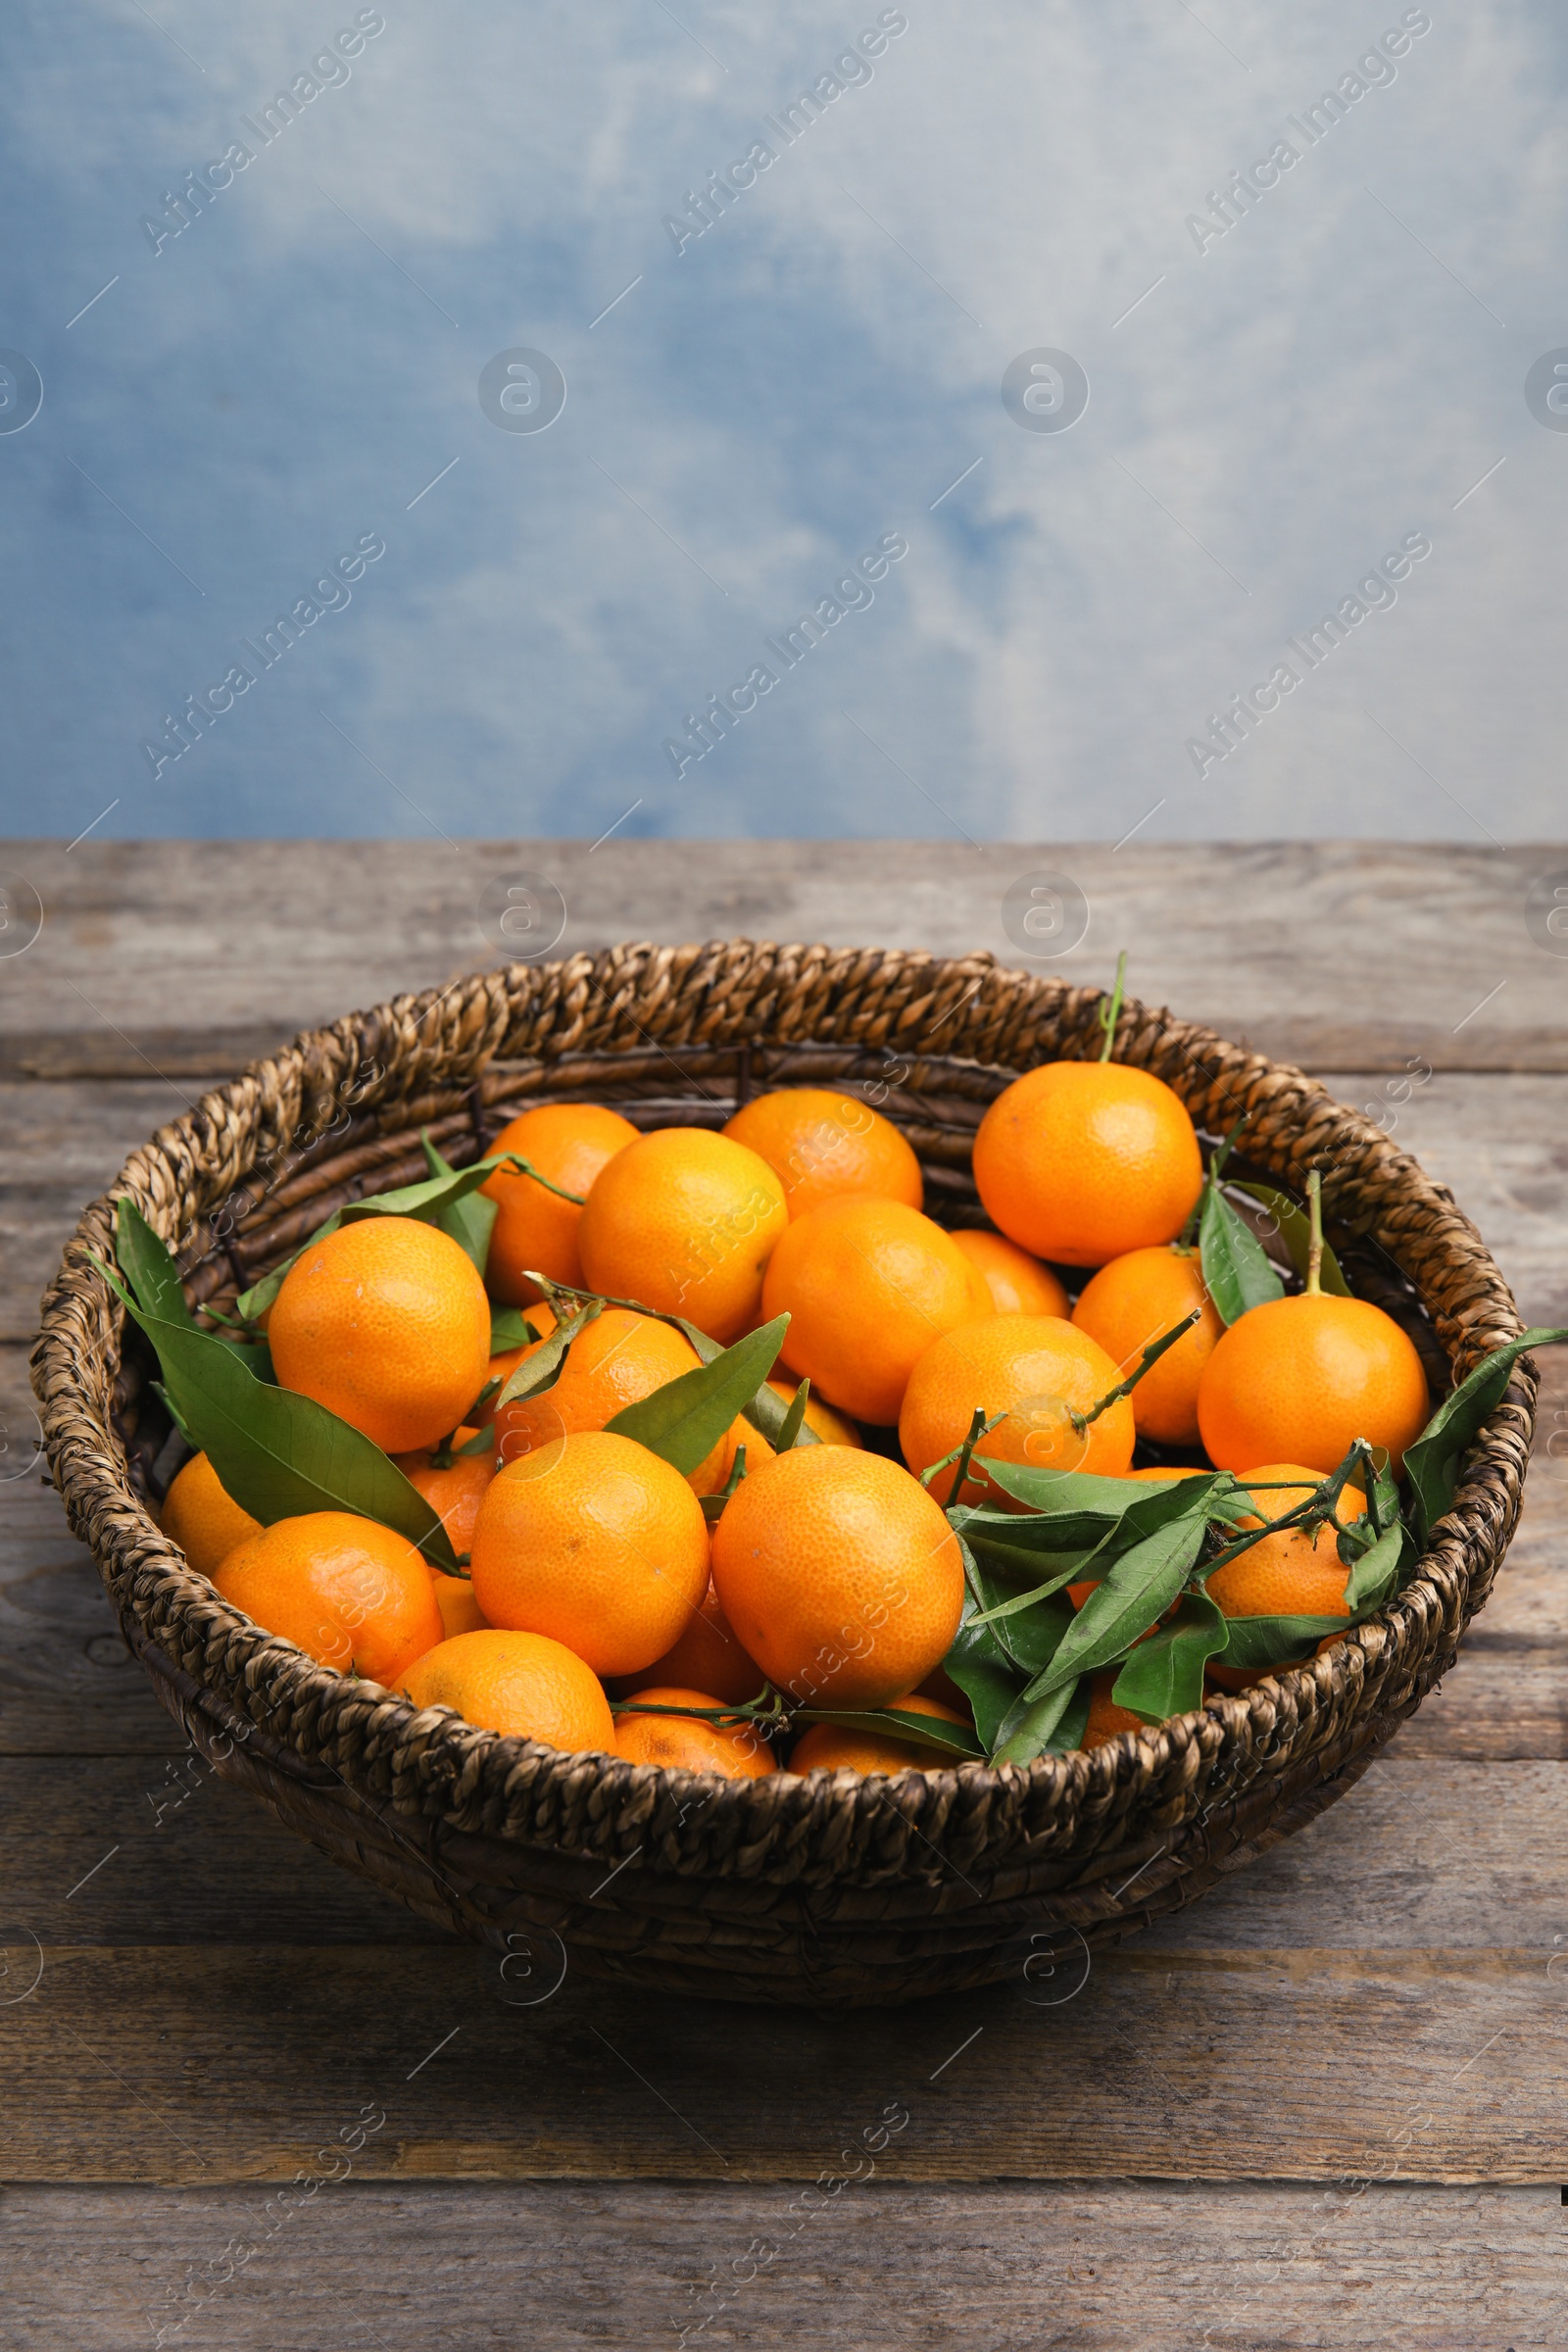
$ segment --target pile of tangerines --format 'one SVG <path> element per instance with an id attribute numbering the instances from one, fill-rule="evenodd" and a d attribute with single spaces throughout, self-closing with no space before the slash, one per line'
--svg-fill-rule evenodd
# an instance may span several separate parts
<path id="1" fill-rule="evenodd" d="M 1252 1538 L 1207 1579 L 1207 1596 L 1228 1617 L 1349 1620 L 1342 1530 L 1367 1509 L 1365 1486 L 1347 1482 L 1315 1524 L 1298 1511 L 1359 1441 L 1395 1473 L 1431 1409 L 1421 1359 L 1402 1327 L 1372 1303 L 1305 1285 L 1222 1320 L 1194 1235 L 1206 1173 L 1190 1114 L 1156 1076 L 1106 1060 L 1053 1062 L 1022 1075 L 991 1103 L 973 1140 L 973 1179 L 989 1226 L 953 1231 L 928 1213 L 920 1164 L 902 1132 L 854 1092 L 794 1086 L 747 1101 L 724 1127 L 638 1130 L 611 1106 L 562 1102 L 529 1109 L 501 1134 L 479 1198 L 494 1204 L 482 1267 L 454 1232 L 415 1215 L 366 1216 L 310 1243 L 288 1268 L 264 1319 L 272 1377 L 369 1439 L 402 1468 L 440 1520 L 460 1574 L 439 1573 L 405 1535 L 355 1512 L 315 1511 L 263 1526 L 230 1498 L 206 1453 L 190 1458 L 169 1488 L 162 1525 L 226 1600 L 318 1660 L 506 1735 L 725 1776 L 940 1769 L 945 1756 L 911 1735 L 910 1716 L 972 1735 L 977 1711 L 945 1669 L 963 1619 L 983 1607 L 964 1539 L 970 1513 L 997 1535 L 1032 1509 L 1016 1471 L 1044 1472 L 1098 1498 L 1217 1470 L 1236 1473 L 1231 1524 Z M 761 1329 L 778 1326 L 773 1376 L 695 1467 L 683 1473 L 656 1445 L 609 1426 Z M 1093 1676 L 1079 1745 L 1150 1720 L 1113 1702 L 1109 1670 Z M 1086 1573 L 1057 1606 L 1083 1608 L 1102 1580 Z M 1210 1683 L 1242 1688 L 1263 1670 L 1217 1667 Z"/>

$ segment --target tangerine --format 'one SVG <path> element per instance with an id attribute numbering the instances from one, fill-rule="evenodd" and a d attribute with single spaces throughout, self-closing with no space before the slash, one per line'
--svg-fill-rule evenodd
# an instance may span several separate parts
<path id="1" fill-rule="evenodd" d="M 516 1169 L 497 1169 L 479 1189 L 498 1205 L 484 1274 L 490 1295 L 510 1304 L 524 1305 L 542 1298 L 540 1287 L 528 1279 L 528 1268 L 569 1287 L 582 1288 L 583 1276 L 577 1237 L 582 1208 Z M 543 1177 L 584 1198 L 610 1159 L 638 1140 L 639 1130 L 617 1112 L 598 1104 L 548 1103 L 531 1108 L 510 1123 L 490 1146 L 491 1154 L 511 1152 L 530 1161 Z"/>
<path id="2" fill-rule="evenodd" d="M 478 1272 L 460 1245 L 434 1226 L 407 1216 L 377 1215 L 353 1222 L 306 1248 L 284 1278 L 270 1312 L 268 1334 L 278 1385 L 311 1397 L 391 1453 L 434 1445 L 461 1423 L 483 1386 L 489 1357 L 490 1304 Z"/>
<path id="3" fill-rule="evenodd" d="M 277 1520 L 229 1553 L 211 1578 L 216 1592 L 266 1630 L 285 1638 L 321 1664 L 388 1686 L 443 1636 L 443 1621 L 429 1565 L 405 1538 L 377 1522 L 345 1512 L 324 1511 Z"/>
<path id="4" fill-rule="evenodd" d="M 1197 1397 L 1200 1375 L 1225 1328 L 1207 1292 L 1197 1251 L 1176 1244 L 1134 1250 L 1111 1260 L 1091 1277 L 1072 1311 L 1072 1321 L 1101 1345 L 1126 1378 L 1136 1367 L 1143 1349 L 1197 1310 L 1201 1318 L 1141 1377 L 1130 1399 L 1139 1436 L 1166 1446 L 1198 1445 L 1200 1437 Z"/>
<path id="5" fill-rule="evenodd" d="M 976 1454 L 1025 1467 L 1118 1476 L 1129 1470 L 1136 1437 L 1131 1399 L 1122 1396 L 1081 1429 L 1077 1424 L 1122 1378 L 1117 1366 L 1093 1338 L 1060 1317 L 1005 1314 L 960 1326 L 930 1345 L 910 1373 L 898 1427 L 906 1462 L 917 1476 L 964 1444 L 976 1409 L 1007 1416 L 978 1442 Z M 976 1460 L 971 1467 L 987 1501 L 1014 1511 L 1027 1507 L 1004 1495 Z M 930 1491 L 940 1502 L 950 1500 L 957 1465 L 935 1478 Z"/>
<path id="6" fill-rule="evenodd" d="M 730 1137 L 696 1128 L 672 1127 L 643 1136 L 609 1162 L 595 1181 L 577 1232 L 586 1285 L 600 1294 L 632 1298 L 661 1312 L 680 1314 L 721 1345 L 729 1345 L 754 1323 L 769 1252 L 789 1222 L 783 1185 L 764 1158 Z"/>
<path id="7" fill-rule="evenodd" d="M 858 1098 L 828 1089 L 789 1088 L 758 1096 L 738 1109 L 721 1131 L 762 1156 L 782 1182 L 791 1220 L 829 1199 L 847 1195 L 869 1195 L 901 1200 L 918 1211 L 924 1203 L 920 1164 L 906 1140 L 891 1122 Z"/>
<path id="8" fill-rule="evenodd" d="M 893 1727 L 886 1734 L 827 1723 L 811 1724 L 795 1743 L 786 1770 L 800 1776 L 814 1770 L 847 1770 L 861 1775 L 893 1775 L 905 1771 L 941 1772 L 966 1760 L 956 1752 L 950 1758 L 898 1738 Z M 971 1729 L 973 1724 L 967 1716 L 917 1691 L 910 1691 L 888 1702 L 902 1710 L 926 1715 Z"/>
<path id="9" fill-rule="evenodd" d="M 762 1309 L 768 1318 L 787 1312 L 792 1318 L 780 1353 L 789 1370 L 810 1378 L 813 1391 L 858 1419 L 885 1425 L 896 1422 L 909 1375 L 926 1347 L 956 1326 L 995 1312 L 986 1281 L 942 1228 L 904 1202 L 850 1196 L 823 1203 L 792 1222 L 774 1249 L 763 1283 Z"/>
<path id="10" fill-rule="evenodd" d="M 205 1452 L 197 1452 L 182 1466 L 168 1489 L 159 1517 L 163 1532 L 183 1550 L 191 1567 L 209 1576 L 236 1545 L 261 1532 L 261 1523 L 229 1497 Z"/>
<path id="11" fill-rule="evenodd" d="M 614 1432 L 570 1433 L 498 1470 L 481 1504 L 472 1544 L 470 1572 L 477 1603 L 491 1626 L 548 1635 L 572 1649 L 597 1675 L 637 1673 L 664 1654 L 685 1630 L 709 1584 L 709 1540 L 702 1508 L 688 1482 L 660 1456 Z"/>
<path id="12" fill-rule="evenodd" d="M 963 1605 L 963 1574 L 958 1544 L 940 1507 L 905 1469 L 877 1454 L 829 1446 L 795 1448 L 743 1480 L 713 1531 L 712 1579 L 720 1604 L 739 1641 L 771 1680 L 799 1702 L 848 1707 L 876 1706 L 915 1685 L 947 1656 Z"/>
<path id="13" fill-rule="evenodd" d="M 983 1274 L 998 1313 L 1045 1314 L 1066 1319 L 1072 1313 L 1067 1293 L 1054 1271 L 1003 1235 L 976 1228 L 956 1230 L 952 1236 L 956 1245 Z"/>
<path id="14" fill-rule="evenodd" d="M 1348 1571 L 1338 1551 L 1335 1527 L 1325 1523 L 1309 1533 L 1298 1525 L 1271 1533 L 1213 1571 L 1206 1581 L 1206 1592 L 1227 1616 L 1323 1615 L 1348 1617 L 1345 1596 Z M 1252 1467 L 1242 1482 L 1258 1507 L 1239 1522 L 1239 1532 L 1268 1525 L 1304 1502 L 1321 1482 L 1318 1472 L 1297 1461 Z M 1360 1488 L 1347 1484 L 1339 1498 L 1335 1524 L 1342 1527 L 1366 1514 L 1366 1498 Z"/>
<path id="15" fill-rule="evenodd" d="M 447 1638 L 420 1657 L 402 1677 L 402 1690 L 416 1708 L 451 1707 L 475 1726 L 567 1751 L 595 1750 L 612 1754 L 616 1745 L 609 1705 L 598 1680 L 581 1659 L 558 1642 L 528 1631 L 481 1629 Z"/>
<path id="16" fill-rule="evenodd" d="M 1176 1240 L 1198 1200 L 1203 1180 L 1200 1153 L 1191 1118 L 1173 1089 L 1147 1071 L 1116 1063 L 1058 1061 L 1034 1068 L 1008 1086 L 988 1108 L 974 1140 L 973 1173 L 981 1200 L 995 1226 L 1025 1250 L 1060 1264 L 1098 1267 L 1128 1251 Z"/>
<path id="17" fill-rule="evenodd" d="M 1204 1366 L 1199 1387 L 1198 1413 L 1204 1447 L 1217 1466 L 1240 1472 L 1260 1459 L 1287 1459 L 1313 1467 L 1321 1476 L 1337 1468 L 1357 1437 L 1386 1451 L 1397 1477 L 1405 1448 L 1418 1437 L 1431 1411 L 1425 1372 L 1413 1342 L 1394 1319 L 1369 1301 L 1307 1292 L 1252 1307 L 1223 1334 Z"/>
<path id="18" fill-rule="evenodd" d="M 713 1774 L 732 1779 L 762 1777 L 777 1769 L 770 1747 L 748 1721 L 722 1726 L 692 1715 L 661 1715 L 618 1712 L 614 1716 L 615 1751 L 632 1762 L 665 1769 Z M 650 1705 L 716 1708 L 725 1702 L 699 1690 L 678 1686 L 653 1685 L 628 1695 Z"/>

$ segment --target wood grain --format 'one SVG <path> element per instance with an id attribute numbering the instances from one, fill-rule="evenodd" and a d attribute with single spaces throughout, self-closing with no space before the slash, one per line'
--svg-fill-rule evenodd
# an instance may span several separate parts
<path id="1" fill-rule="evenodd" d="M 1568 2120 L 1559 2089 L 1568 2061 L 1568 1984 L 1547 1973 L 1565 1948 L 1549 1940 L 1535 1946 L 1160 1950 L 1141 1943 L 999 1987 L 990 1992 L 847 2016 L 729 2009 L 574 1981 L 533 2008 L 510 2006 L 495 1953 L 410 1945 L 42 1946 L 37 1985 L 3 2012 L 8 2088 L 5 2171 L 14 2179 L 54 2181 L 286 2180 L 362 2101 L 379 2101 L 389 2124 L 363 2153 L 366 2178 L 648 2178 L 809 2180 L 897 2098 L 913 2118 L 900 2144 L 901 2178 L 1327 2178 L 1391 2162 L 1409 2179 L 1556 2183 L 1568 2178 Z M 37 1964 L 24 1925 L 6 1931 L 13 1984 Z M 553 1982 L 558 1961 L 539 1952 L 539 1978 Z"/>
<path id="2" fill-rule="evenodd" d="M 1135 993 L 1306 1066 L 1398 1072 L 1414 1054 L 1450 1069 L 1568 1070 L 1559 963 L 1531 941 L 1523 906 L 1531 876 L 1568 866 L 1562 849 L 1473 850 L 1434 844 L 1083 845 L 767 842 L 466 843 L 450 852 L 412 842 L 260 842 L 0 844 L 7 869 L 31 878 L 46 910 L 41 937 L 10 965 L 0 1019 L 0 1076 L 205 1076 L 270 1050 L 298 1027 L 505 959 L 480 913 L 483 892 L 531 870 L 563 894 L 567 950 L 630 938 L 670 942 L 735 934 L 845 944 L 866 941 L 1025 960 L 1002 925 L 1003 899 L 1014 879 L 1047 870 L 1073 876 L 1089 903 L 1088 936 L 1056 964 L 1072 976 L 1106 982 L 1119 945 L 1133 946 Z"/>
<path id="3" fill-rule="evenodd" d="M 1321 2188 L 1281 2184 L 993 2183 L 936 2188 L 902 2180 L 890 2150 L 886 2178 L 856 2184 L 808 2216 L 791 2187 L 771 2184 L 344 2183 L 286 2219 L 255 2189 L 19 2188 L 5 2194 L 0 2229 L 14 2280 L 0 2309 L 0 2352 L 122 2352 L 178 2324 L 165 2343 L 196 2352 L 470 2352 L 478 2344 L 565 2352 L 623 2347 L 745 2345 L 765 2352 L 828 2343 L 856 2352 L 1365 2352 L 1395 2345 L 1451 2352 L 1559 2352 L 1563 2216 L 1556 2187 L 1438 2189 L 1398 2181 Z"/>

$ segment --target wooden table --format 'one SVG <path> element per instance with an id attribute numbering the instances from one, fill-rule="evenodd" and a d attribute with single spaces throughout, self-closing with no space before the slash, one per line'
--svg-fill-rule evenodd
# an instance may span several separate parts
<path id="1" fill-rule="evenodd" d="M 531 868 L 564 894 L 567 946 L 732 933 L 994 951 L 1013 961 L 1000 902 L 1017 874 L 1066 869 L 1089 897 L 1091 932 L 1061 968 L 1100 983 L 1126 943 L 1136 992 L 1301 1063 L 1385 1119 L 1478 1220 L 1533 1322 L 1568 1322 L 1568 963 L 1534 943 L 1524 913 L 1530 878 L 1568 868 L 1568 853 L 1335 844 L 1291 848 L 612 843 L 585 845 L 4 844 L 0 868 L 35 887 L 47 913 L 37 941 L 0 964 L 1 1363 L 8 1428 L 0 1557 L 0 1838 L 5 1848 L 0 2346 L 295 2348 L 659 2345 L 911 2347 L 1561 2346 L 1568 2195 L 1568 1376 L 1552 1354 L 1525 1521 L 1492 1601 L 1446 1685 L 1339 1806 L 1191 1911 L 1056 1983 L 832 2021 L 614 1992 L 572 1978 L 547 1998 L 323 1861 L 180 1753 L 32 1456 L 24 1363 L 38 1295 L 77 1209 L 156 1124 L 298 1026 L 497 960 L 479 910 L 485 889 Z M 893 2100 L 909 2116 L 869 2178 L 819 2199 L 808 2187 Z M 295 2205 L 272 2199 L 361 2118 L 385 2114 L 342 2180 Z"/>

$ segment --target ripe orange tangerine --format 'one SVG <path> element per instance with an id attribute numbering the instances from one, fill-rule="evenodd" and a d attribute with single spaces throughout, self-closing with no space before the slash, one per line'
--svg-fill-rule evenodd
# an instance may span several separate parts
<path id="1" fill-rule="evenodd" d="M 989 1288 L 994 1305 L 999 1313 L 1046 1314 L 1065 1319 L 1072 1313 L 1067 1293 L 1053 1270 L 1004 1236 L 981 1229 L 959 1229 L 951 1235 L 956 1245 L 981 1272 Z"/>
<path id="2" fill-rule="evenodd" d="M 481 1505 L 472 1545 L 470 1572 L 477 1603 L 490 1625 L 547 1635 L 575 1651 L 597 1675 L 637 1673 L 664 1654 L 681 1636 L 702 1599 L 709 1581 L 709 1539 L 702 1508 L 688 1482 L 659 1456 L 616 1433 L 593 1431 L 571 1434 L 498 1470 Z"/>
<path id="3" fill-rule="evenodd" d="M 1119 1476 L 1129 1469 L 1136 1437 L 1131 1399 L 1121 1397 L 1080 1431 L 1071 1415 L 1085 1416 L 1123 1377 L 1115 1364 L 1089 1335 L 1057 1317 L 1004 1314 L 960 1326 L 933 1343 L 910 1373 L 898 1428 L 906 1461 L 917 1476 L 964 1443 L 976 1409 L 1007 1417 L 980 1441 L 976 1453 L 1025 1467 Z M 963 1496 L 1021 1511 L 975 1462 L 979 1489 L 966 1481 Z M 956 1465 L 932 1481 L 931 1492 L 940 1502 L 951 1498 Z"/>
<path id="4" fill-rule="evenodd" d="M 599 1294 L 636 1299 L 662 1313 L 677 1313 L 726 1347 L 752 1326 L 760 1298 L 763 1267 L 788 1219 L 783 1185 L 766 1160 L 731 1137 L 697 1128 L 672 1127 L 647 1134 L 609 1162 L 592 1187 L 577 1234 L 585 1283 Z"/>
<path id="5" fill-rule="evenodd" d="M 314 1398 L 391 1453 L 433 1445 L 461 1423 L 483 1386 L 489 1357 L 490 1304 L 478 1273 L 461 1247 L 436 1227 L 406 1216 L 378 1215 L 354 1222 L 307 1248 L 286 1275 L 270 1312 L 268 1334 L 278 1385 Z"/>
<path id="6" fill-rule="evenodd" d="M 1425 1372 L 1413 1343 L 1393 1318 L 1367 1300 L 1305 1293 L 1262 1303 L 1242 1316 L 1222 1337 L 1204 1367 L 1199 1387 L 1198 1411 L 1204 1447 L 1216 1465 L 1240 1472 L 1260 1459 L 1290 1459 L 1325 1474 L 1338 1467 L 1356 1437 L 1387 1452 L 1396 1476 L 1401 1471 L 1404 1450 L 1419 1436 L 1431 1410 Z"/>
<path id="7" fill-rule="evenodd" d="M 907 1472 L 877 1454 L 818 1445 L 791 1450 L 743 1481 L 713 1531 L 712 1581 L 729 1625 L 771 1681 L 800 1702 L 825 1706 L 877 1706 L 918 1683 L 948 1654 L 962 1607 L 963 1574 L 957 1543 L 940 1507 Z"/>
<path id="8" fill-rule="evenodd" d="M 1144 1349 L 1197 1309 L 1202 1317 L 1141 1378 L 1130 1399 L 1139 1436 L 1166 1445 L 1198 1445 L 1200 1436 L 1197 1397 L 1200 1375 L 1225 1328 L 1206 1291 L 1198 1252 L 1175 1244 L 1134 1250 L 1111 1260 L 1091 1277 L 1072 1311 L 1072 1322 L 1098 1342 L 1126 1377 L 1134 1370 Z"/>
<path id="9" fill-rule="evenodd" d="M 578 1289 L 584 1284 L 577 1238 L 582 1209 L 518 1170 L 493 1171 L 479 1190 L 499 1205 L 486 1263 L 485 1283 L 493 1298 L 521 1306 L 543 1298 L 539 1287 L 528 1280 L 524 1269 L 537 1269 L 554 1281 Z M 549 1103 L 534 1107 L 510 1123 L 490 1147 L 490 1155 L 514 1151 L 554 1183 L 585 1199 L 595 1180 L 614 1155 L 638 1140 L 639 1130 L 617 1112 L 598 1104 Z"/>
<path id="10" fill-rule="evenodd" d="M 909 1375 L 926 1347 L 956 1326 L 995 1312 L 985 1280 L 942 1228 L 903 1202 L 852 1197 L 826 1202 L 792 1222 L 772 1252 L 763 1286 L 763 1316 L 791 1315 L 781 1354 L 791 1372 L 811 1378 L 812 1390 L 858 1420 L 886 1425 L 896 1421 Z"/>
<path id="11" fill-rule="evenodd" d="M 261 1524 L 229 1497 L 205 1452 L 197 1452 L 182 1466 L 168 1489 L 159 1517 L 163 1532 L 184 1551 L 191 1567 L 209 1576 L 239 1544 L 261 1532 Z"/>
<path id="12" fill-rule="evenodd" d="M 975 1138 L 972 1168 L 982 1202 L 993 1222 L 1014 1242 L 1037 1256 L 1073 1266 L 1099 1266 L 1132 1250 L 1169 1243 L 1179 1235 L 1200 1196 L 1203 1172 L 1196 1133 L 1187 1110 L 1170 1087 L 1147 1071 L 1116 1063 L 1058 1061 L 1035 1068 L 1009 1085 L 988 1109 Z"/>
<path id="13" fill-rule="evenodd" d="M 918 1210 L 924 1205 L 920 1164 L 906 1140 L 890 1121 L 858 1098 L 829 1089 L 788 1088 L 753 1098 L 726 1124 L 722 1132 L 757 1152 L 772 1167 L 782 1183 L 791 1220 L 827 1200 L 846 1195 L 870 1195 L 900 1200 Z"/>
<path id="14" fill-rule="evenodd" d="M 748 1722 L 720 1726 L 697 1716 L 636 1714 L 618 1711 L 614 1717 L 616 1752 L 630 1761 L 665 1769 L 716 1774 L 729 1779 L 763 1777 L 778 1769 L 769 1746 Z M 726 1703 L 700 1690 L 676 1686 L 652 1685 L 628 1694 L 640 1702 L 664 1707 L 691 1706 L 712 1708 Z"/>
<path id="15" fill-rule="evenodd" d="M 1325 1524 L 1309 1535 L 1296 1527 L 1271 1534 L 1212 1573 L 1205 1589 L 1226 1616 L 1288 1615 L 1349 1617 L 1345 1596 L 1348 1570 L 1339 1556 L 1335 1529 Z M 1269 1523 L 1305 1501 L 1320 1481 L 1318 1474 L 1296 1461 L 1252 1467 L 1246 1479 L 1258 1510 L 1242 1522 L 1242 1531 Z M 1211 1660 L 1206 1671 L 1220 1688 L 1240 1691 L 1276 1668 L 1247 1670 Z M 1347 1484 L 1340 1496 L 1336 1522 L 1343 1526 L 1366 1514 L 1366 1499 L 1361 1490 Z"/>
<path id="16" fill-rule="evenodd" d="M 804 1775 L 814 1770 L 848 1770 L 860 1775 L 892 1775 L 906 1771 L 938 1772 L 951 1769 L 967 1760 L 956 1752 L 948 1757 L 897 1738 L 891 1729 L 887 1734 L 858 1730 L 848 1726 L 820 1723 L 809 1726 L 796 1742 L 786 1768 L 791 1774 Z M 972 1729 L 971 1718 L 917 1691 L 909 1691 L 888 1702 L 898 1708 Z"/>
<path id="17" fill-rule="evenodd" d="M 388 1686 L 444 1635 L 431 1570 L 416 1548 L 393 1530 L 354 1514 L 327 1511 L 278 1520 L 229 1553 L 211 1578 L 216 1592 L 270 1632 L 284 1637 L 321 1664 Z"/>
<path id="18" fill-rule="evenodd" d="M 416 1707 L 451 1706 L 474 1726 L 569 1751 L 594 1750 L 614 1753 L 614 1735 L 608 1702 L 597 1679 L 581 1659 L 558 1642 L 533 1633 L 483 1628 L 445 1640 L 426 1653 L 403 1675 L 401 1688 Z"/>

